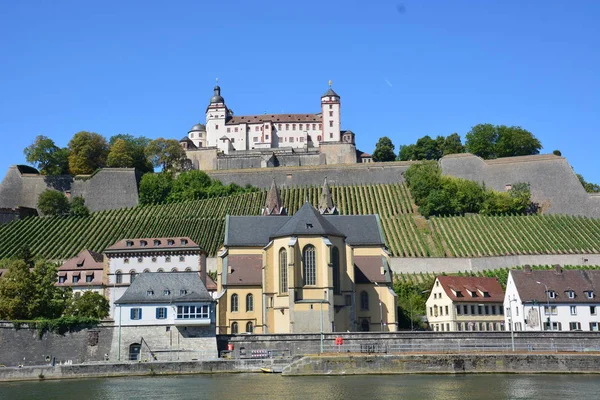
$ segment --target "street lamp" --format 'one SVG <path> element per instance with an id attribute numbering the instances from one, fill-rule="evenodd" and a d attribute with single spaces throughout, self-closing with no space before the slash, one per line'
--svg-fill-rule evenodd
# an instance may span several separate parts
<path id="1" fill-rule="evenodd" d="M 545 283 L 538 281 L 536 281 L 536 283 L 544 286 L 545 288 L 545 290 L 547 301 L 548 319 L 547 317 L 548 325 L 548 330 L 552 330 L 551 319 L 551 312 L 549 300 L 550 296 L 549 295 L 549 291 L 548 287 Z"/>

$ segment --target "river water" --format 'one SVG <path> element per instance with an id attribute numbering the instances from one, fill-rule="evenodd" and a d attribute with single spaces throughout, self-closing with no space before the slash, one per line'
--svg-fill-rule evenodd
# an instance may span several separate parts
<path id="1" fill-rule="evenodd" d="M 143 377 L 4 383 L 0 383 L 0 400 L 26 399 L 63 400 L 167 399 L 171 400 L 190 399 L 213 399 L 217 400 L 238 399 L 317 399 L 321 400 L 354 399 L 388 399 L 403 400 L 430 399 L 434 400 L 505 399 L 598 399 L 600 395 L 600 375 L 413 375 L 289 377 L 273 374 L 216 374 L 158 377 Z"/>

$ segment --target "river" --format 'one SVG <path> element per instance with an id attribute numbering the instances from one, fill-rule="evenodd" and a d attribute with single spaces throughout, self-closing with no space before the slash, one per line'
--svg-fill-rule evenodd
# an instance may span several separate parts
<path id="1" fill-rule="evenodd" d="M 190 399 L 283 399 L 287 400 L 302 399 L 337 400 L 342 399 L 387 399 L 404 400 L 429 399 L 433 400 L 506 399 L 595 399 L 600 391 L 600 375 L 592 375 L 408 375 L 289 377 L 271 374 L 218 374 L 212 375 L 161 376 L 28 382 L 0 383 L 0 400 L 28 399 L 65 400 L 167 399 L 171 400 Z"/>

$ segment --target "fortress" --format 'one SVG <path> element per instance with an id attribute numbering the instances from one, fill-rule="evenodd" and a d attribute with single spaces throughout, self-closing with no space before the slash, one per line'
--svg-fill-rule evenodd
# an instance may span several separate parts
<path id="1" fill-rule="evenodd" d="M 238 116 L 227 106 L 218 85 L 214 87 L 214 94 L 211 98 L 206 110 L 206 124 L 196 124 L 180 142 L 195 169 L 206 170 L 218 170 L 244 168 L 259 168 L 285 166 L 300 166 L 362 163 L 371 161 L 370 155 L 356 150 L 354 132 L 347 130 L 341 131 L 341 105 L 340 96 L 332 89 L 330 80 L 328 90 L 320 99 L 321 112 L 312 114 L 273 114 Z"/>

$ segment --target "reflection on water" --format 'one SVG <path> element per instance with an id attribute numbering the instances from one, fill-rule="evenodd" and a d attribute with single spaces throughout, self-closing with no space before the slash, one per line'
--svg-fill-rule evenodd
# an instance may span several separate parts
<path id="1" fill-rule="evenodd" d="M 501 399 L 512 400 L 525 399 L 529 400 L 542 399 L 598 398 L 600 390 L 600 377 L 595 375 L 416 375 L 294 377 L 266 374 L 230 374 L 226 375 L 204 375 L 161 377 L 142 377 L 31 382 L 13 383 L 0 383 L 0 399 L 92 400 L 141 399 L 170 399 L 174 400 L 193 399 L 246 399 L 269 398 L 334 400 L 343 399 L 387 399 L 404 400 L 429 399 L 436 400 Z"/>

